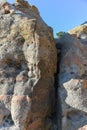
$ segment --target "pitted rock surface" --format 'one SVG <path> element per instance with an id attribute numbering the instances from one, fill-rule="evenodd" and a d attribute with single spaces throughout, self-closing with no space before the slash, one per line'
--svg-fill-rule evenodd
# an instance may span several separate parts
<path id="1" fill-rule="evenodd" d="M 74 130 L 85 129 L 80 127 L 87 125 L 87 46 L 87 42 L 82 41 L 81 39 L 75 38 L 72 36 L 68 34 L 64 34 L 59 40 L 59 42 L 61 50 L 60 70 L 59 75 L 59 88 L 58 92 L 60 99 L 62 111 L 62 116 L 61 114 L 62 120 L 62 130 Z"/>
<path id="2" fill-rule="evenodd" d="M 54 75 L 56 72 L 57 53 L 52 33 L 52 29 L 46 25 L 40 16 L 38 9 L 34 6 L 30 6 L 27 2 L 23 2 L 17 1 L 15 5 L 11 5 L 8 3 L 5 4 L 9 6 L 9 12 L 7 15 L 5 12 L 5 7 L 2 7 L 0 11 L 0 130 L 48 130 L 54 127 L 52 121 L 46 122 L 49 117 L 49 116 L 53 111 L 55 103 L 54 77 Z"/>

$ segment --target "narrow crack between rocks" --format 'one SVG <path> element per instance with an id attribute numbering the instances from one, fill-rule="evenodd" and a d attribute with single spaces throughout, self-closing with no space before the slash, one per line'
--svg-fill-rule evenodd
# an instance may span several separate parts
<path id="1" fill-rule="evenodd" d="M 60 69 L 59 65 L 60 67 L 61 55 L 61 47 L 57 45 L 56 44 L 57 50 L 57 72 L 55 76 L 55 92 L 56 106 L 56 118 L 57 130 L 62 130 L 62 113 L 61 102 L 59 94 L 59 89 L 58 91 L 59 85 L 59 73 Z"/>

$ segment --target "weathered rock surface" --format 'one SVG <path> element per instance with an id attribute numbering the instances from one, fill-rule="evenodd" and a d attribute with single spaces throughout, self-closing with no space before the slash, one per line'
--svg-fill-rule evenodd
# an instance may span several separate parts
<path id="1" fill-rule="evenodd" d="M 84 23 L 81 25 L 80 25 L 69 31 L 67 32 L 70 34 L 75 37 L 80 39 L 81 41 L 81 39 L 85 41 L 87 41 L 87 23 L 86 22 Z"/>
<path id="2" fill-rule="evenodd" d="M 58 81 L 59 79 L 59 86 L 58 93 L 61 101 L 62 113 L 60 116 L 62 117 L 62 130 L 83 130 L 85 125 L 87 125 L 87 42 L 81 39 L 82 40 L 72 37 L 74 36 L 68 35 L 70 34 L 65 34 L 59 39 L 59 43 L 58 44 L 59 48 L 61 48 L 61 55 L 59 76 Z M 82 126 L 83 128 L 81 128 Z"/>
<path id="3" fill-rule="evenodd" d="M 27 2 L 23 2 L 17 1 L 15 5 L 11 5 L 7 2 L 4 6 L 0 6 L 0 130 L 48 130 L 52 128 L 53 128 L 53 124 L 50 118 L 49 118 L 54 109 L 55 101 L 54 79 L 54 75 L 56 72 L 56 61 L 57 63 L 56 48 L 54 42 L 54 40 L 52 34 L 52 29 L 46 25 L 40 16 L 39 12 L 35 6 L 30 6 Z M 7 6 L 9 10 L 9 11 L 10 12 L 6 13 Z"/>

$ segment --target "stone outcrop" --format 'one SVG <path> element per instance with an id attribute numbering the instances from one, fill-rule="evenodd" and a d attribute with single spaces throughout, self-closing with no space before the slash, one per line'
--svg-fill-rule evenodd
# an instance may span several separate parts
<path id="1" fill-rule="evenodd" d="M 12 5 L 7 2 L 2 0 L 0 4 L 0 130 L 87 130 L 87 22 L 65 33 L 58 39 L 54 40 L 51 27 L 47 26 L 47 25 L 42 19 L 38 10 L 35 6 L 31 6 L 27 1 L 21 0 L 16 0 L 15 4 Z M 57 44 L 55 48 L 55 40 Z"/>
<path id="2" fill-rule="evenodd" d="M 83 39 L 76 38 L 69 34 L 64 34 L 58 41 L 57 47 L 59 48 L 61 53 L 59 69 L 58 82 L 59 83 L 58 94 L 60 98 L 61 112 L 61 123 L 62 127 L 61 130 L 87 130 L 86 124 L 87 126 L 87 41 Z M 72 31 L 73 30 L 69 31 L 72 32 Z M 83 29 L 83 26 L 82 27 Z"/>
<path id="3" fill-rule="evenodd" d="M 29 5 L 27 2 L 23 1 L 16 1 L 16 3 L 12 5 L 8 3 L 4 3 L 4 6 L 0 5 L 0 130 L 45 130 L 54 129 L 54 125 L 50 117 L 53 112 L 54 112 L 55 98 L 54 81 L 55 83 L 54 74 L 56 73 L 57 53 L 52 33 L 52 29 L 46 25 L 40 16 L 38 9 L 34 6 Z M 6 12 L 7 6 L 9 11 L 7 14 Z"/>
<path id="4" fill-rule="evenodd" d="M 75 37 L 80 39 L 81 41 L 81 39 L 85 41 L 87 41 L 87 23 L 86 22 L 84 23 L 81 25 L 80 25 L 69 31 L 67 32 L 70 34 Z"/>

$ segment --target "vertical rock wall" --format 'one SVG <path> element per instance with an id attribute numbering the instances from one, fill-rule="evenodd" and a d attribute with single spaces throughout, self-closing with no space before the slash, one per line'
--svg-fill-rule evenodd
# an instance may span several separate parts
<path id="1" fill-rule="evenodd" d="M 46 25 L 40 16 L 38 9 L 34 6 L 29 5 L 26 1 L 20 0 L 16 0 L 16 3 L 12 5 L 4 1 L 0 2 L 0 130 L 82 130 L 87 129 L 87 25 L 83 25 L 77 29 L 77 28 L 68 32 L 72 35 L 64 34 L 57 42 L 58 52 L 57 52 L 55 44 L 52 33 L 52 29 Z M 55 78 L 55 73 L 59 76 Z M 53 110 L 58 110 L 55 114 Z M 57 53 L 58 53 L 58 61 L 57 60 Z M 56 119 L 56 115 L 57 113 L 57 121 Z M 56 125 L 53 125 L 55 121 Z M 57 62 L 59 63 L 57 67 Z M 57 129 L 56 124 L 58 127 Z"/>
<path id="2" fill-rule="evenodd" d="M 59 68 L 60 69 L 59 72 L 58 81 L 59 83 L 58 94 L 60 98 L 61 107 L 62 113 L 60 116 L 62 117 L 62 121 L 61 123 L 62 129 L 60 130 L 75 130 L 86 129 L 87 121 L 87 41 L 85 41 L 81 39 L 76 38 L 68 34 L 65 34 L 59 39 L 58 44 L 59 49 L 60 47 L 61 53 L 61 58 Z"/>
<path id="3" fill-rule="evenodd" d="M 4 6 L 0 5 L 1 10 L 0 11 L 0 130 L 35 130 L 48 130 L 54 127 L 51 119 L 49 118 L 51 114 L 54 110 L 55 100 L 54 79 L 54 75 L 56 72 L 57 53 L 54 41 L 52 34 L 52 29 L 46 25 L 40 16 L 38 11 L 36 7 L 35 6 L 31 6 L 26 2 L 20 1 L 22 2 L 18 1 L 13 5 L 8 4 L 10 3 L 5 3 Z M 8 13 L 6 13 L 6 10 L 8 6 Z"/>

